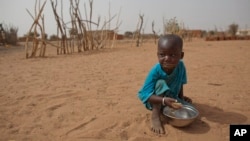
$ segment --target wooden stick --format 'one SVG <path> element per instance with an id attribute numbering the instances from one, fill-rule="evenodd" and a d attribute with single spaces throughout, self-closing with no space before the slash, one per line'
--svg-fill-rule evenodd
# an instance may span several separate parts
<path id="1" fill-rule="evenodd" d="M 25 50 L 26 54 L 26 58 L 28 58 L 29 57 L 28 48 L 29 34 L 30 36 L 31 31 L 36 24 L 37 24 L 43 10 L 46 3 L 46 2 L 45 0 L 40 10 L 38 15 L 36 17 L 32 25 L 29 30 L 28 35 L 26 38 Z"/>

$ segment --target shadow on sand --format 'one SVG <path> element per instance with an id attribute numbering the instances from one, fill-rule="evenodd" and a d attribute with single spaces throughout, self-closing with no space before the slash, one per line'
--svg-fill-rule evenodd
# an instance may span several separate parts
<path id="1" fill-rule="evenodd" d="M 183 132 L 195 134 L 201 134 L 205 133 L 209 131 L 211 127 L 210 128 L 209 124 L 202 120 L 201 118 L 204 118 L 212 122 L 215 122 L 221 124 L 237 124 L 244 123 L 247 119 L 247 117 L 243 115 L 238 113 L 232 112 L 223 111 L 223 110 L 217 107 L 213 107 L 205 104 L 194 103 L 194 105 L 200 113 L 198 118 L 190 125 L 189 126 L 180 128 L 176 127 L 177 128 L 183 131 Z"/>
<path id="2" fill-rule="evenodd" d="M 222 124 L 238 124 L 243 123 L 249 119 L 245 116 L 239 113 L 234 112 L 230 112 L 224 111 L 221 109 L 217 107 L 212 107 L 208 105 L 204 104 L 194 103 L 195 107 L 199 110 L 200 113 L 200 117 L 204 117 L 208 120 L 214 122 L 216 122 Z"/>

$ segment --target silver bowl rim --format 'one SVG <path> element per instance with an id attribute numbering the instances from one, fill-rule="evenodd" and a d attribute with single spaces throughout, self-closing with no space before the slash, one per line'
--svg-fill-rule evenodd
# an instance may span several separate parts
<path id="1" fill-rule="evenodd" d="M 194 119 L 198 117 L 199 116 L 199 112 L 195 107 L 188 105 L 183 105 L 183 107 L 187 107 L 190 108 L 196 112 L 196 115 L 190 118 L 187 118 L 185 119 L 173 116 L 166 114 L 164 114 L 164 112 L 163 113 L 163 115 L 164 115 L 170 118 L 175 119 L 186 120 L 190 119 Z M 164 109 L 168 107 L 168 108 L 172 108 L 167 106 L 166 107 L 165 106 L 163 110 L 164 111 Z M 174 110 L 175 110 L 175 109 L 174 108 Z M 178 109 L 177 108 L 177 110 L 178 110 Z"/>

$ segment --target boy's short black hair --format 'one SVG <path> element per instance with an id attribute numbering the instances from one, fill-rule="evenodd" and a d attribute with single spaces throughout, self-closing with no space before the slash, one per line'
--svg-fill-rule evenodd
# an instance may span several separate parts
<path id="1" fill-rule="evenodd" d="M 161 45 L 164 40 L 168 40 L 172 41 L 173 44 L 176 45 L 182 49 L 183 47 L 183 41 L 181 37 L 175 34 L 164 34 L 166 35 L 162 35 L 158 41 L 158 47 Z"/>

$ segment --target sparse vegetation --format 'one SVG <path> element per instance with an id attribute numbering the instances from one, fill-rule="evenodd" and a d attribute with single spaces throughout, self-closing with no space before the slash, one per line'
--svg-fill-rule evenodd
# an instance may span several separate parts
<path id="1" fill-rule="evenodd" d="M 238 30 L 238 24 L 232 23 L 234 24 L 230 24 L 228 28 L 228 32 L 231 36 L 235 36 Z"/>
<path id="2" fill-rule="evenodd" d="M 56 35 L 55 36 L 54 34 L 50 36 L 49 40 L 52 41 L 56 41 L 61 39 Z"/>
<path id="3" fill-rule="evenodd" d="M 163 22 L 164 34 L 179 34 L 179 33 L 181 29 L 181 28 L 175 16 L 174 18 L 173 18 L 169 20 L 167 20 L 163 19 Z"/>
<path id="4" fill-rule="evenodd" d="M 124 33 L 124 37 L 127 38 L 132 38 L 133 36 L 133 32 L 129 31 L 127 31 Z"/>
<path id="5" fill-rule="evenodd" d="M 32 52 L 28 54 L 28 50 L 26 47 L 26 57 L 36 57 L 36 51 L 41 51 L 39 56 L 45 56 L 46 44 L 58 43 L 51 46 L 57 47 L 57 54 L 70 54 L 74 52 L 76 47 L 78 52 L 80 52 L 108 47 L 113 48 L 115 39 L 130 39 L 137 47 L 142 45 L 142 43 L 149 39 L 154 39 L 155 44 L 160 34 L 177 34 L 185 40 L 190 41 L 195 37 L 200 38 L 205 37 L 205 40 L 226 40 L 249 39 L 248 31 L 241 31 L 241 33 L 236 36 L 239 26 L 235 23 L 229 24 L 227 31 L 217 30 L 216 25 L 214 30 L 205 31 L 203 30 L 190 30 L 186 27 L 185 27 L 183 22 L 179 22 L 176 17 L 169 19 L 163 18 L 163 30 L 156 32 L 154 28 L 155 24 L 153 20 L 152 25 L 152 34 L 144 34 L 144 27 L 145 23 L 143 14 L 139 14 L 139 19 L 135 31 L 127 31 L 122 35 L 118 35 L 118 29 L 121 23 L 119 20 L 119 13 L 115 27 L 111 30 L 111 21 L 115 19 L 117 15 L 111 15 L 109 6 L 109 14 L 108 18 L 101 21 L 101 16 L 95 22 L 92 17 L 94 9 L 93 4 L 93 0 L 88 0 L 89 7 L 87 9 L 85 2 L 83 7 L 80 6 L 80 0 L 70 0 L 69 11 L 71 19 L 67 22 L 64 21 L 62 13 L 57 11 L 63 11 L 63 0 L 59 5 L 58 0 L 50 0 L 55 20 L 58 26 L 57 29 L 57 33 L 50 36 L 49 41 L 58 41 L 56 42 L 48 42 L 48 35 L 45 33 L 44 16 L 42 12 L 43 7 L 40 6 L 40 0 L 36 0 L 35 5 L 35 12 L 34 16 L 27 10 L 33 19 L 34 21 L 28 33 L 22 37 L 18 38 L 17 36 L 18 28 L 12 25 L 3 25 L 4 29 L 0 37 L 0 44 L 7 44 L 16 45 L 20 41 L 33 42 Z M 56 7 L 60 5 L 61 9 Z M 114 42 L 111 44 L 111 39 Z M 85 8 L 83 10 L 79 8 Z M 44 2 L 44 6 L 46 2 Z M 27 47 L 28 43 L 26 43 Z"/>
<path id="6" fill-rule="evenodd" d="M 217 31 L 217 28 L 214 29 L 216 30 L 212 30 L 208 31 L 207 35 L 205 39 L 207 41 L 214 41 L 231 40 L 249 40 L 250 38 L 249 34 L 248 36 L 247 33 L 247 31 L 241 31 L 241 32 L 238 36 L 236 33 L 238 32 L 238 28 L 239 28 L 238 24 L 234 23 L 229 25 L 227 30 L 225 31 Z"/>
<path id="7" fill-rule="evenodd" d="M 174 18 L 167 20 L 164 18 L 163 19 L 163 32 L 164 30 L 163 34 L 176 34 L 183 38 L 184 40 L 191 41 L 192 39 L 192 32 L 191 32 L 185 28 L 184 23 L 180 22 L 178 22 L 178 21 L 175 16 Z"/>
<path id="8" fill-rule="evenodd" d="M 1 42 L 3 42 L 3 44 L 17 45 L 18 41 L 18 27 L 15 26 L 10 24 L 11 25 L 6 26 L 8 25 L 3 24 L 2 26 L 1 37 Z"/>

